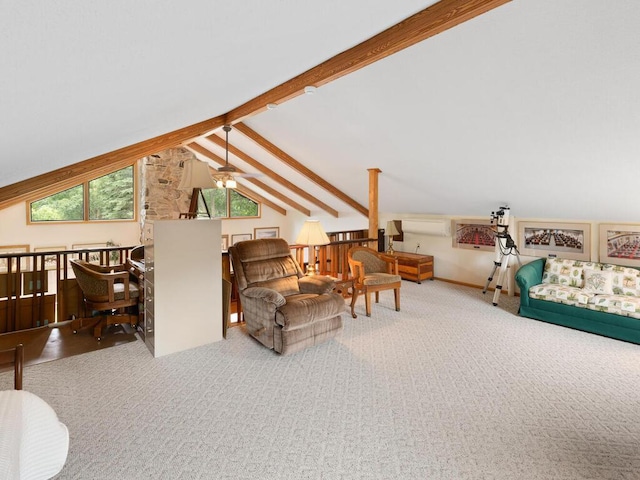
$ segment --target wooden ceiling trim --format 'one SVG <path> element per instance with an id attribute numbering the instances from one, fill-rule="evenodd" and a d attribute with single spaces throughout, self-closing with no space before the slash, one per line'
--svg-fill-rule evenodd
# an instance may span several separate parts
<path id="1" fill-rule="evenodd" d="M 31 202 L 65 190 L 98 177 L 105 175 L 133 164 L 138 160 L 132 161 L 128 159 L 115 162 L 100 167 L 66 179 L 58 182 L 46 184 L 35 190 L 28 191 L 23 194 L 0 202 L 0 209 L 5 208 L 23 201 Z"/>
<path id="2" fill-rule="evenodd" d="M 273 155 L 275 157 L 317 185 L 341 200 L 364 216 L 368 217 L 369 213 L 367 208 L 363 206 L 340 190 L 335 187 L 311 170 L 252 129 L 244 123 L 241 122 L 234 125 L 234 128 L 242 133 Z"/>
<path id="3" fill-rule="evenodd" d="M 286 216 L 287 212 L 285 209 L 265 198 L 259 194 L 243 185 L 237 184 L 236 190 L 244 195 L 253 199 L 269 207 L 282 215 Z"/>
<path id="4" fill-rule="evenodd" d="M 241 159 L 245 162 L 263 173 L 273 180 L 279 183 L 289 190 L 337 218 L 339 216 L 338 211 L 311 195 L 291 182 L 259 162 L 244 152 L 233 145 L 228 145 L 229 152 Z M 206 138 L 222 148 L 226 148 L 226 141 L 214 134 Z"/>
<path id="5" fill-rule="evenodd" d="M 303 94 L 305 85 L 319 87 L 429 38 L 436 35 L 511 1 L 512 0 L 442 0 L 363 42 L 335 56 L 232 110 L 226 114 L 225 123 L 230 124 L 240 121 L 247 117 L 265 111 L 267 104 L 277 104 Z"/>
<path id="6" fill-rule="evenodd" d="M 259 188 L 305 215 L 310 217 L 311 213 L 310 210 L 299 204 L 275 189 L 254 178 L 247 177 L 242 179 L 242 181 L 247 181 L 254 184 Z M 186 146 L 193 151 L 200 154 L 209 159 L 221 165 L 226 164 L 225 160 L 220 157 L 201 145 L 195 142 Z M 240 168 L 235 167 L 238 173 L 244 173 Z"/>
<path id="7" fill-rule="evenodd" d="M 148 155 L 192 141 L 197 138 L 205 135 L 220 127 L 224 124 L 224 116 L 219 116 L 184 128 L 104 154 L 43 174 L 0 188 L 0 209 L 22 201 L 27 195 L 31 196 L 41 190 L 54 184 L 60 184 L 85 175 L 94 175 L 96 169 L 107 168 L 116 163 L 121 164 L 132 164 L 136 161 Z M 78 184 L 78 180 L 73 180 Z"/>

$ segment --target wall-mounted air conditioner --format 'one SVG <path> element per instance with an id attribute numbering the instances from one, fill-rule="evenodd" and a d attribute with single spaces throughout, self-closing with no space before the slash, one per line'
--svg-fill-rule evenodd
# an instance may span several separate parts
<path id="1" fill-rule="evenodd" d="M 451 236 L 450 226 L 451 224 L 451 219 L 402 219 L 402 232 L 407 233 L 437 236 Z"/>

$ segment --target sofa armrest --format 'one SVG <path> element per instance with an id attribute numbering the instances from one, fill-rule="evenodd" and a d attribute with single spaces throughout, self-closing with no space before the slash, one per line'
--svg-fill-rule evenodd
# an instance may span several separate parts
<path id="1" fill-rule="evenodd" d="M 529 306 L 529 288 L 542 282 L 542 278 L 546 259 L 541 258 L 524 265 L 516 272 L 515 279 L 520 291 L 521 305 Z"/>
<path id="2" fill-rule="evenodd" d="M 273 304 L 277 308 L 285 304 L 286 300 L 283 295 L 278 292 L 274 290 L 262 287 L 250 287 L 240 292 L 245 296 L 250 298 L 263 300 L 265 302 Z"/>
<path id="3" fill-rule="evenodd" d="M 306 276 L 299 279 L 299 288 L 302 293 L 315 294 L 319 295 L 329 293 L 332 291 L 335 285 L 335 280 L 330 277 L 322 275 L 315 275 L 313 276 Z"/>

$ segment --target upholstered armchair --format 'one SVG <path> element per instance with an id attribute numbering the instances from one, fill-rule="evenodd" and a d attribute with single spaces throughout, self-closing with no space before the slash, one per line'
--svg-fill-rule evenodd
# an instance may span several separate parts
<path id="1" fill-rule="evenodd" d="M 102 333 L 102 328 L 109 325 L 129 323 L 133 326 L 137 323 L 138 316 L 128 310 L 137 304 L 140 293 L 137 284 L 130 281 L 130 274 L 125 265 L 101 266 L 81 260 L 71 260 L 71 265 L 78 283 L 82 291 L 87 312 L 90 315 L 94 313 L 100 314 L 96 317 L 75 319 L 72 323 L 74 334 L 88 323 L 94 330 L 94 337 L 100 341 Z"/>
<path id="2" fill-rule="evenodd" d="M 285 240 L 277 238 L 252 240 L 240 242 L 229 248 L 235 279 L 247 329 L 252 336 L 265 346 L 281 354 L 289 354 L 320 343 L 334 337 L 342 327 L 341 315 L 345 309 L 344 298 L 333 292 L 334 280 L 324 276 L 305 276 L 297 262 L 291 256 L 289 246 Z"/>
<path id="3" fill-rule="evenodd" d="M 371 294 L 375 292 L 375 302 L 379 303 L 379 292 L 383 290 L 388 290 L 393 289 L 395 301 L 395 310 L 400 312 L 400 298 L 401 278 L 398 272 L 398 263 L 395 257 L 381 253 L 366 247 L 352 247 L 348 253 L 348 261 L 350 270 L 354 280 L 354 288 L 365 295 L 366 316 L 371 316 Z"/>

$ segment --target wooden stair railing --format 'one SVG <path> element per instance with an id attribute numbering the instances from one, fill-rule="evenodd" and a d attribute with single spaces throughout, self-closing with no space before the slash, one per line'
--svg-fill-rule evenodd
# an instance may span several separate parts
<path id="1" fill-rule="evenodd" d="M 124 263 L 133 247 L 122 247 L 118 246 L 87 249 L 0 254 L 0 333 L 4 333 L 40 327 L 58 321 L 69 320 L 72 314 L 78 316 L 78 308 L 83 308 L 82 297 L 71 271 L 68 260 L 78 258 L 106 265 Z"/>
<path id="2" fill-rule="evenodd" d="M 347 257 L 349 249 L 356 246 L 368 246 L 370 242 L 378 241 L 377 239 L 361 237 L 347 240 L 333 241 L 329 245 L 316 246 L 316 255 L 318 272 L 322 275 L 328 275 L 345 281 L 349 276 L 349 270 Z M 289 245 L 293 256 L 300 265 L 305 268 L 307 264 L 305 259 L 310 257 L 308 254 L 308 245 Z"/>

